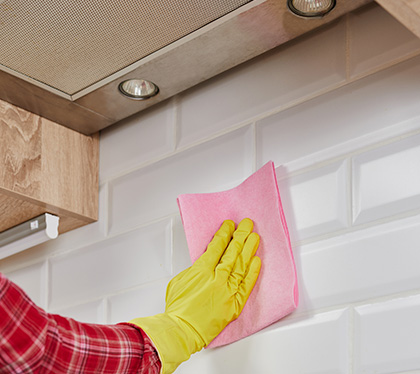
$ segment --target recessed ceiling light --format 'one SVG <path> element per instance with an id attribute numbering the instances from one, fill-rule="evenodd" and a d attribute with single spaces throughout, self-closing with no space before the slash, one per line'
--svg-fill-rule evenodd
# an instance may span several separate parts
<path id="1" fill-rule="evenodd" d="M 336 1 L 334 0 L 288 0 L 288 6 L 291 11 L 297 15 L 304 17 L 321 17 L 325 15 L 331 11 L 335 7 Z"/>
<path id="2" fill-rule="evenodd" d="M 152 97 L 158 94 L 159 88 L 153 83 L 149 81 L 142 79 L 130 79 L 120 83 L 118 87 L 120 92 L 127 97 L 131 99 L 138 100 L 144 100 Z"/>

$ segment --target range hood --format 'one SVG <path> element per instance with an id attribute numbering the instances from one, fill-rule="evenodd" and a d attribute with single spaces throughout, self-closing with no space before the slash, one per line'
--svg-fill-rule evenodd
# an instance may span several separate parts
<path id="1" fill-rule="evenodd" d="M 320 26 L 372 1 L 368 0 L 338 0 L 335 9 L 323 18 L 309 19 L 298 17 L 288 10 L 286 0 L 211 0 L 158 1 L 154 0 L 130 1 L 93 0 L 88 2 L 61 0 L 38 1 L 32 0 L 0 0 L 0 99 L 25 109 L 85 134 L 92 134 L 118 121 L 153 105 Z M 133 101 L 123 96 L 117 89 L 121 82 L 131 78 L 142 78 L 154 82 L 160 89 L 158 96 L 142 101 Z"/>

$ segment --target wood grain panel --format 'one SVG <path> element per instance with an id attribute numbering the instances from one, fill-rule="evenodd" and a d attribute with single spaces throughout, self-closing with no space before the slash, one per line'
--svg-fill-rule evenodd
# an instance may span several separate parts
<path id="1" fill-rule="evenodd" d="M 43 213 L 50 213 L 60 216 L 60 233 L 85 225 L 97 220 L 98 200 L 99 138 L 99 134 L 87 136 L 0 100 L 0 232 L 33 218 Z"/>
<path id="2" fill-rule="evenodd" d="M 0 185 L 11 190 L 39 198 L 41 195 L 41 186 L 40 182 L 41 174 L 41 126 L 39 117 L 31 113 L 11 105 L 0 100 L 0 139 L 1 143 L 0 152 Z"/>
<path id="3" fill-rule="evenodd" d="M 98 208 L 98 185 L 99 153 L 99 134 L 91 136 L 86 136 L 47 120 L 43 118 L 44 133 L 42 146 L 43 147 L 42 174 L 49 177 L 43 180 L 42 200 L 50 204 L 96 220 Z"/>
<path id="4" fill-rule="evenodd" d="M 4 231 L 8 229 L 45 213 L 51 213 L 60 217 L 59 228 L 59 233 L 61 234 L 93 222 L 93 220 L 89 221 L 82 217 L 75 218 L 71 213 L 52 207 L 48 207 L 41 203 L 39 205 L 34 202 L 21 199 L 20 196 L 14 197 L 10 194 L 2 194 L 0 190 L 0 232 Z"/>
<path id="5" fill-rule="evenodd" d="M 24 200 L 18 199 L 11 196 L 5 195 L 0 194 L 0 232 L 24 222 L 40 215 L 45 212 L 45 208 L 32 204 Z"/>
<path id="6" fill-rule="evenodd" d="M 420 0 L 401 0 L 397 1 L 393 0 L 376 0 L 377 4 L 378 3 L 393 16 L 418 37 L 420 38 Z"/>

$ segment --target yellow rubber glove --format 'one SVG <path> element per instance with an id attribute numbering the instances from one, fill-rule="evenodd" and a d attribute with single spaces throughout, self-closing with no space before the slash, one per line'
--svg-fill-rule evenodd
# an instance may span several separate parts
<path id="1" fill-rule="evenodd" d="M 153 342 L 158 351 L 162 366 L 161 373 L 166 374 L 172 373 L 181 363 L 210 343 L 226 326 L 230 322 L 239 316 L 257 280 L 261 266 L 261 258 L 254 256 L 259 244 L 259 235 L 253 232 L 253 222 L 249 219 L 243 219 L 235 232 L 235 222 L 228 220 L 224 222 L 208 246 L 206 252 L 190 267 L 179 274 L 171 280 L 167 288 L 165 313 L 145 318 L 139 318 L 129 321 L 143 329 Z"/>

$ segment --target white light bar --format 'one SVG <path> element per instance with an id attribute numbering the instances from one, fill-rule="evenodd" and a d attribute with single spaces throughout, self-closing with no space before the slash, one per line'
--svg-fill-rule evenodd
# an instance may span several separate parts
<path id="1" fill-rule="evenodd" d="M 0 233 L 0 259 L 2 259 L 44 242 L 51 239 L 55 239 L 58 235 L 58 230 L 59 218 L 60 217 L 46 213 Z"/>

